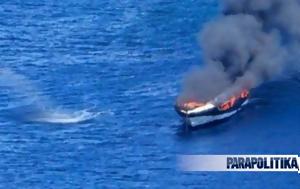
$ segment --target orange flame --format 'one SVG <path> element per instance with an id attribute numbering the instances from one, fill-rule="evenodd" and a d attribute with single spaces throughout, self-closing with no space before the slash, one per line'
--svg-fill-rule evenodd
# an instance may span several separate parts
<path id="1" fill-rule="evenodd" d="M 241 98 L 242 99 L 247 98 L 249 95 L 249 91 L 245 89 L 237 96 L 233 96 L 228 100 L 224 103 L 219 106 L 219 109 L 223 111 L 225 111 L 231 108 L 235 105 L 236 101 Z"/>
<path id="2" fill-rule="evenodd" d="M 235 104 L 237 100 L 247 98 L 249 95 L 249 91 L 245 89 L 244 90 L 243 89 L 239 95 L 230 97 L 230 99 L 220 105 L 219 108 L 220 110 L 225 111 L 233 107 Z M 206 103 L 193 101 L 187 101 L 189 102 L 180 103 L 176 104 L 180 107 L 187 110 L 191 110 L 202 106 L 206 105 Z"/>
<path id="3" fill-rule="evenodd" d="M 249 91 L 245 89 L 241 92 L 240 97 L 243 98 L 247 98 L 249 95 Z"/>

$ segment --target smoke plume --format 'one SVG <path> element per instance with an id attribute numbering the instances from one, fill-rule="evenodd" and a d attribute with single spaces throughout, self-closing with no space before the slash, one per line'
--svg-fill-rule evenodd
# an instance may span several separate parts
<path id="1" fill-rule="evenodd" d="M 189 73 L 185 81 L 182 94 L 179 99 L 182 100 L 190 100 L 207 101 L 213 99 L 217 102 L 225 99 L 245 88 L 250 89 L 256 87 L 264 82 L 279 77 L 286 70 L 297 66 L 297 59 L 300 54 L 300 0 L 223 0 L 223 11 L 221 16 L 210 23 L 206 24 L 200 35 L 201 45 L 203 52 L 204 66 Z"/>

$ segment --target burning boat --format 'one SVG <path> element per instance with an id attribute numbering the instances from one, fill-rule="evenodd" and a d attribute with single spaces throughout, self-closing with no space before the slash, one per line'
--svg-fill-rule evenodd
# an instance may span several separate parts
<path id="1" fill-rule="evenodd" d="M 191 127 L 196 127 L 200 126 L 217 121 L 222 120 L 231 116 L 238 112 L 242 107 L 248 103 L 249 94 L 249 90 L 241 90 L 240 94 L 232 96 L 226 101 L 221 103 L 217 103 L 215 99 L 209 102 L 203 103 L 201 102 L 191 101 L 179 103 L 176 104 L 175 108 L 178 113 L 184 120 L 187 125 Z"/>

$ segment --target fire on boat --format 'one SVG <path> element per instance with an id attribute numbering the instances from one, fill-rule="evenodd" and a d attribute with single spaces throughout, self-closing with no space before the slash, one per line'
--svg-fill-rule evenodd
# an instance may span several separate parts
<path id="1" fill-rule="evenodd" d="M 206 124 L 225 119 L 230 117 L 239 111 L 242 107 L 248 103 L 249 95 L 249 90 L 244 89 L 237 95 L 233 95 L 227 100 L 218 104 L 215 99 L 211 101 L 207 102 L 188 101 L 182 102 L 177 102 L 175 108 L 177 112 L 184 120 L 187 125 L 191 127 L 196 127 L 206 125 Z"/>

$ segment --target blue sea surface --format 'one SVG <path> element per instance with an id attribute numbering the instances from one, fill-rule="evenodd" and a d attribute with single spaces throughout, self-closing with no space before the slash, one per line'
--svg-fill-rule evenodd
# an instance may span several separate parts
<path id="1" fill-rule="evenodd" d="M 199 32 L 204 24 L 218 17 L 220 10 L 219 0 L 194 0 L 176 1 L 164 0 L 142 1 L 127 0 L 119 1 L 114 0 L 90 1 L 86 0 L 46 1 L 26 1 L 13 0 L 0 2 L 0 188 L 174 188 L 271 188 L 300 188 L 300 176 L 296 173 L 185 173 L 177 169 L 176 158 L 178 154 L 299 154 L 300 150 L 300 97 L 300 76 L 287 77 L 283 80 L 267 83 L 252 91 L 252 103 L 239 113 L 227 121 L 214 126 L 191 132 L 185 130 L 173 107 L 184 76 L 191 67 L 202 64 L 202 55 L 198 40 Z"/>

